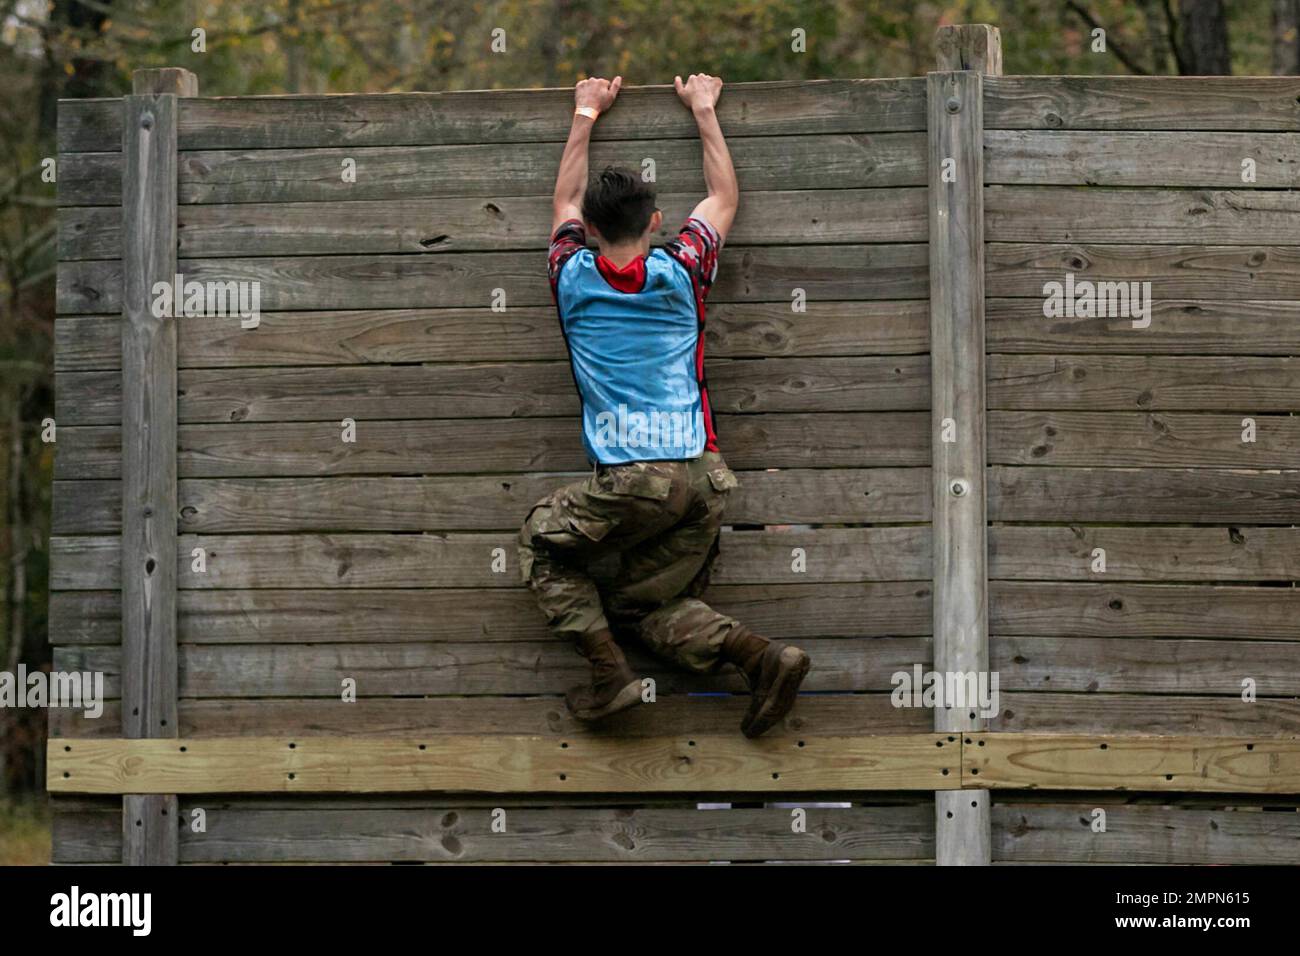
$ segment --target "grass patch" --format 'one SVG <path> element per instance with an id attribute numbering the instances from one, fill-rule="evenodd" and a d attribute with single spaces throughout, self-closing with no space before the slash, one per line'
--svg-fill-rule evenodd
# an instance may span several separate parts
<path id="1" fill-rule="evenodd" d="M 0 795 L 0 866 L 29 865 L 48 865 L 51 853 L 51 830 L 48 801 L 42 798 L 31 797 L 16 799 Z"/>

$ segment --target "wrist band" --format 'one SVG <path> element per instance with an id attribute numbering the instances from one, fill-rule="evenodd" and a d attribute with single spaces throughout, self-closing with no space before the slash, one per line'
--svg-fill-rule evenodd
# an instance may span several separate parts
<path id="1" fill-rule="evenodd" d="M 575 115 L 582 115 L 594 121 L 598 118 L 599 112 L 597 109 L 590 107 L 577 107 L 575 110 Z"/>

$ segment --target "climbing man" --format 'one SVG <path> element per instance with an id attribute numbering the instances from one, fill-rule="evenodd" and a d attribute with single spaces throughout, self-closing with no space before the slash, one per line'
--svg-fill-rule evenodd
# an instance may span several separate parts
<path id="1" fill-rule="evenodd" d="M 715 278 L 718 254 L 739 206 L 739 185 L 715 111 L 723 83 L 718 77 L 698 73 L 674 82 L 678 96 L 695 117 L 703 146 L 703 170 L 707 193 L 676 236 L 651 252 L 650 240 L 663 224 L 652 185 L 624 170 L 609 167 L 588 185 L 588 146 L 593 126 L 618 96 L 622 77 L 579 81 L 572 127 L 560 162 L 554 194 L 549 276 L 580 402 L 583 443 L 595 470 L 587 479 L 555 490 L 532 508 L 518 536 L 521 571 L 556 636 L 572 641 L 591 664 L 590 682 L 570 689 L 565 702 L 576 718 L 591 722 L 631 707 L 643 699 L 642 678 L 630 667 L 613 633 L 639 638 L 655 655 L 698 673 L 717 673 L 727 662 L 739 668 L 752 694 L 741 732 L 756 738 L 788 714 L 811 662 L 804 650 L 763 637 L 700 600 L 716 555 L 727 495 L 738 483 L 719 452 L 703 369 L 705 299 Z M 617 553 L 619 571 L 601 591 L 587 571 L 592 560 Z M 588 230 L 594 235 L 599 255 L 586 248 Z"/>

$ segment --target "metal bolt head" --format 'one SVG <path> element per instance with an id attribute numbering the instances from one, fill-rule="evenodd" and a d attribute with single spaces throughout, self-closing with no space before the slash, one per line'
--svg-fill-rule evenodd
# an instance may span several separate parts
<path id="1" fill-rule="evenodd" d="M 969 490 L 969 484 L 963 479 L 954 479 L 950 485 L 950 491 L 953 496 L 958 497 L 965 496 Z"/>
<path id="2" fill-rule="evenodd" d="M 949 97 L 946 101 L 945 106 L 947 111 L 954 114 L 960 111 L 961 105 L 960 100 L 956 97 Z"/>
<path id="3" fill-rule="evenodd" d="M 154 122 L 152 114 L 146 113 L 142 115 L 140 122 L 143 129 L 147 130 L 152 129 Z"/>

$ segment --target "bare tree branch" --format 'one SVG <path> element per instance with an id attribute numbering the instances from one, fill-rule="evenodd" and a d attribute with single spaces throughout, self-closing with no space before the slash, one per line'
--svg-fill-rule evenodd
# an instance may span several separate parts
<path id="1" fill-rule="evenodd" d="M 1106 48 L 1124 65 L 1133 73 L 1140 75 L 1150 75 L 1150 71 L 1139 63 L 1131 56 L 1107 33 L 1106 40 Z M 1067 7 L 1084 21 L 1086 25 L 1093 29 L 1100 28 L 1104 29 L 1103 25 L 1085 8 L 1075 0 L 1067 0 Z"/>

